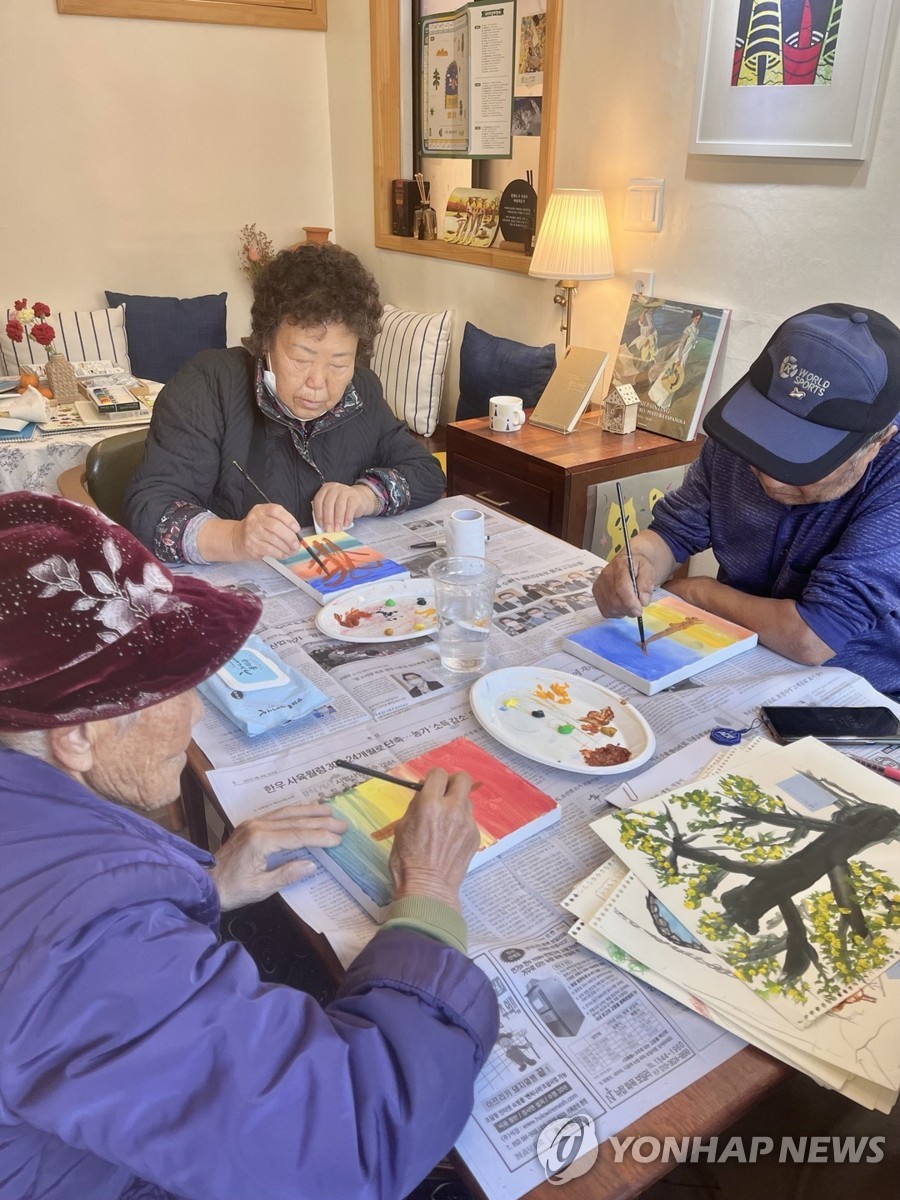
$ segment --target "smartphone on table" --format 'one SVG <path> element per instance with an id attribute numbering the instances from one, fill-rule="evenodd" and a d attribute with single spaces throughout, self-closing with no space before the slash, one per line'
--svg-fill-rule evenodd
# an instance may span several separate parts
<path id="1" fill-rule="evenodd" d="M 851 743 L 900 744 L 900 719 L 886 706 L 833 707 L 823 706 L 763 706 L 760 710 L 762 719 L 776 741 L 785 744 L 811 735 L 826 743 Z"/>

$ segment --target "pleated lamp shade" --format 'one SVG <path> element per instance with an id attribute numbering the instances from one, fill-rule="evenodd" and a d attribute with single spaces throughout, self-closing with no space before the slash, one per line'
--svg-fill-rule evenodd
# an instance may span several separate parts
<path id="1" fill-rule="evenodd" d="M 610 279 L 614 274 L 605 204 L 601 191 L 581 189 L 559 189 L 551 193 L 537 236 L 529 270 L 531 276 L 564 280 Z"/>

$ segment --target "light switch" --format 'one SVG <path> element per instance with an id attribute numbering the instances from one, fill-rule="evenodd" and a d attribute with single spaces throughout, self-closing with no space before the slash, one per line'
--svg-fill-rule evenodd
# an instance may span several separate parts
<path id="1" fill-rule="evenodd" d="M 626 189 L 624 223 L 624 230 L 642 232 L 658 232 L 662 229 L 664 179 L 631 179 Z"/>

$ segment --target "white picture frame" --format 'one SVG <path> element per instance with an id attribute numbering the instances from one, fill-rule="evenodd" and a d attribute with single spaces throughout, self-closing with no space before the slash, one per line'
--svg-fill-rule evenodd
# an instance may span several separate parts
<path id="1" fill-rule="evenodd" d="M 863 160 L 867 152 L 893 0 L 857 0 L 843 5 L 832 82 L 826 85 L 737 87 L 731 85 L 731 68 L 741 0 L 704 0 L 697 79 L 689 149 L 692 154 Z"/>

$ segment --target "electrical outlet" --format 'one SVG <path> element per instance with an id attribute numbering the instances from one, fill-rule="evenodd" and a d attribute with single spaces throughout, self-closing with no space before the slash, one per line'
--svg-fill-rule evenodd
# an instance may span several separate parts
<path id="1" fill-rule="evenodd" d="M 653 296 L 654 278 L 654 272 L 643 269 L 636 269 L 631 272 L 632 284 L 632 293 Z"/>

